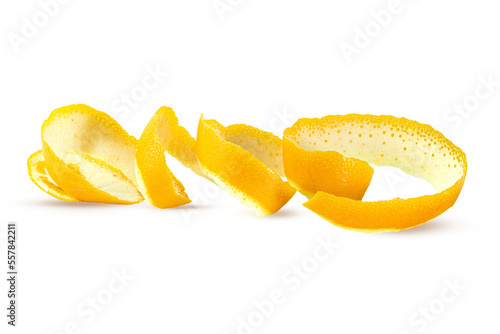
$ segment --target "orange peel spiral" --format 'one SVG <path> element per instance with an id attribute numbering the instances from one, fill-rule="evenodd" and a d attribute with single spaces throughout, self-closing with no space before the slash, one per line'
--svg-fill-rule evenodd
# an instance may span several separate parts
<path id="1" fill-rule="evenodd" d="M 438 216 L 454 205 L 462 189 L 467 172 L 467 161 L 464 152 L 432 127 L 404 118 L 354 114 L 299 119 L 295 124 L 284 131 L 283 140 L 273 134 L 245 124 L 225 126 L 214 120 L 200 118 L 196 140 L 181 126 L 172 108 L 161 107 L 149 121 L 139 140 L 130 135 L 109 115 L 81 103 L 55 109 L 43 124 L 41 133 L 42 149 L 32 154 L 28 160 L 28 172 L 31 179 L 41 190 L 58 199 L 70 202 L 86 201 L 119 204 L 133 204 L 146 200 L 155 207 L 162 208 L 176 207 L 191 202 L 184 187 L 167 166 L 165 152 L 199 175 L 211 180 L 254 211 L 260 217 L 278 212 L 298 190 L 309 199 L 303 205 L 333 224 L 351 230 L 366 232 L 398 231 L 420 225 Z M 404 199 L 400 198 L 367 202 L 362 199 L 371 181 L 374 171 L 370 165 L 397 167 L 408 174 L 428 181 L 435 188 L 436 194 Z"/>

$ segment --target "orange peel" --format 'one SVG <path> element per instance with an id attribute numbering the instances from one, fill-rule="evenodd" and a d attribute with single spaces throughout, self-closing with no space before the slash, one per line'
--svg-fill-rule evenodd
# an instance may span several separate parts
<path id="1" fill-rule="evenodd" d="M 167 165 L 164 153 L 168 153 L 184 165 L 200 176 L 204 176 L 199 166 L 195 152 L 195 140 L 184 127 L 180 126 L 177 118 L 174 112 L 171 108 L 161 107 L 150 120 L 139 140 L 135 157 L 138 185 L 141 192 L 150 204 L 156 207 L 163 208 L 170 208 L 186 204 L 191 202 L 182 184 L 170 170 Z"/>
<path id="2" fill-rule="evenodd" d="M 374 232 L 397 231 L 414 227 L 435 218 L 453 206 L 461 191 L 467 172 L 467 165 L 465 153 L 432 127 L 408 119 L 385 116 L 350 114 L 328 116 L 318 119 L 301 119 L 289 129 L 285 131 L 285 140 L 306 151 L 303 155 L 337 152 L 348 158 L 358 159 L 381 166 L 391 166 L 399 168 L 408 174 L 428 181 L 436 189 L 436 194 L 406 199 L 397 198 L 390 200 L 367 202 L 341 196 L 319 182 L 316 193 L 303 205 L 335 225 L 352 230 L 366 232 Z M 285 155 L 285 171 L 288 178 L 291 170 L 293 174 L 302 171 Z M 316 175 L 324 179 L 325 174 L 310 172 L 313 179 Z M 349 176 L 353 170 L 348 169 Z M 309 166 L 314 162 L 308 161 Z"/>
<path id="3" fill-rule="evenodd" d="M 273 134 L 245 124 L 236 124 L 225 127 L 215 120 L 206 120 L 201 117 L 199 123 L 196 144 L 196 153 L 201 171 L 230 194 L 235 197 L 244 205 L 253 209 L 259 217 L 265 216 L 276 212 L 289 201 L 296 191 L 288 182 L 282 180 L 284 173 L 282 154 L 282 140 Z"/>
<path id="4" fill-rule="evenodd" d="M 60 187 L 53 181 L 47 171 L 46 164 L 44 159 L 42 150 L 39 150 L 31 155 L 28 160 L 28 172 L 30 177 L 34 184 L 38 186 L 42 190 L 48 194 L 56 198 L 64 201 L 73 202 L 79 202 L 79 200 L 69 195 Z"/>
<path id="5" fill-rule="evenodd" d="M 374 171 L 372 167 L 366 162 L 358 159 L 346 157 L 336 151 L 328 150 L 310 150 L 316 146 L 315 138 L 317 129 L 309 128 L 306 119 L 301 119 L 293 126 L 284 130 L 283 147 L 283 156 L 285 172 L 288 181 L 301 193 L 310 199 L 319 191 L 323 191 L 338 196 L 350 198 L 356 200 L 362 199 L 371 181 Z M 311 131 L 305 136 L 309 139 L 306 145 L 309 149 L 302 148 L 302 143 L 295 140 L 295 138 L 301 138 L 305 131 Z M 337 133 L 338 129 L 333 129 L 325 130 L 325 135 L 329 136 L 333 133 Z"/>
<path id="6" fill-rule="evenodd" d="M 42 126 L 42 152 L 37 152 L 31 156 L 28 163 L 31 167 L 31 176 L 35 184 L 53 196 L 63 200 L 97 202 L 119 204 L 131 204 L 140 202 L 144 200 L 137 188 L 134 159 L 136 144 L 137 140 L 131 136 L 111 117 L 86 105 L 78 104 L 59 108 L 53 111 Z M 50 180 L 44 179 L 40 182 L 41 173 L 34 174 L 32 168 L 37 165 L 50 176 Z M 47 185 L 51 190 L 47 191 Z"/>

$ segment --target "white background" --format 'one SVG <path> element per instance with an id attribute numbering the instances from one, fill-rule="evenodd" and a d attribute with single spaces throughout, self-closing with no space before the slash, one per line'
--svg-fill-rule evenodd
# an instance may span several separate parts
<path id="1" fill-rule="evenodd" d="M 221 18 L 211 1 L 121 1 L 73 0 L 61 5 L 46 24 L 15 48 L 11 41 L 34 16 L 44 25 L 40 4 L 36 0 L 2 1 L 0 8 L 1 36 L 0 82 L 1 188 L 1 268 L 5 268 L 5 229 L 8 221 L 19 222 L 19 294 L 18 327 L 8 333 L 386 333 L 498 333 L 499 292 L 498 146 L 500 89 L 497 85 L 466 117 L 447 109 L 472 100 L 482 77 L 500 81 L 499 6 L 492 0 L 458 1 L 401 0 L 398 13 L 348 61 L 340 49 L 343 42 L 353 45 L 357 29 L 374 26 L 370 12 L 388 9 L 389 1 L 337 1 L 233 0 Z M 297 118 L 354 112 L 402 116 L 432 125 L 467 153 L 469 169 L 465 185 L 456 205 L 437 219 L 414 229 L 396 233 L 370 234 L 356 233 L 333 226 L 300 205 L 307 199 L 298 193 L 278 214 L 259 219 L 238 201 L 168 158 L 170 166 L 185 186 L 194 203 L 165 211 L 143 204 L 128 206 L 60 202 L 41 192 L 27 177 L 26 159 L 40 147 L 40 126 L 54 108 L 75 103 L 84 103 L 115 116 L 130 133 L 138 137 L 154 112 L 162 105 L 173 107 L 182 123 L 194 136 L 200 112 L 225 124 L 246 123 L 279 133 Z M 429 185 L 384 168 L 378 169 L 365 199 L 372 200 L 428 193 Z M 318 245 L 317 238 L 334 240 L 341 245 L 295 289 L 285 280 L 292 265 L 307 262 Z M 240 318 L 246 320 L 257 310 L 254 303 L 267 299 L 276 288 L 287 297 L 256 327 L 238 329 Z M 109 297 L 108 284 L 113 282 L 113 272 L 125 270 L 133 278 L 122 291 L 111 295 L 111 300 L 91 319 L 87 298 Z M 138 90 L 151 69 L 169 73 L 135 105 L 124 112 L 122 96 Z M 459 283 L 464 289 L 449 303 L 439 302 L 447 281 Z M 1 332 L 6 332 L 6 280 L 0 284 Z M 431 306 L 441 312 L 428 321 L 417 313 Z"/>

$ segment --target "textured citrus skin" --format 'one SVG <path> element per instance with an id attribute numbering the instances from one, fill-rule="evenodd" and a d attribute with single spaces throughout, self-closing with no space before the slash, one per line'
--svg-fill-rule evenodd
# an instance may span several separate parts
<path id="1" fill-rule="evenodd" d="M 234 124 L 226 127 L 224 132 L 226 140 L 239 146 L 251 153 L 281 177 L 285 177 L 283 162 L 282 141 L 280 138 L 269 132 L 244 124 Z"/>
<path id="2" fill-rule="evenodd" d="M 79 200 L 69 195 L 61 188 L 57 184 L 53 182 L 46 170 L 46 164 L 44 159 L 42 150 L 39 150 L 31 155 L 28 160 L 28 173 L 32 181 L 36 185 L 42 190 L 48 194 L 56 198 L 64 201 L 73 202 L 78 202 Z"/>
<path id="3" fill-rule="evenodd" d="M 205 177 L 199 166 L 195 151 L 195 140 L 184 127 L 180 126 L 177 118 L 172 108 L 162 107 L 157 111 L 158 123 L 158 137 L 162 146 L 167 153 L 175 158 L 185 166 L 189 168 L 198 175 Z"/>
<path id="4" fill-rule="evenodd" d="M 313 151 L 303 149 L 287 138 L 289 136 L 292 129 L 286 129 L 283 141 L 283 152 L 285 172 L 287 178 L 291 185 L 298 189 L 301 193 L 309 198 L 315 195 L 317 191 L 322 191 L 339 196 L 358 200 L 362 199 L 371 181 L 374 171 L 372 167 L 367 163 L 358 159 L 348 158 L 335 151 Z"/>
<path id="5" fill-rule="evenodd" d="M 108 115 L 82 104 L 67 106 L 54 110 L 42 126 L 42 149 L 47 171 L 54 182 L 70 196 L 82 201 L 121 204 L 131 204 L 143 201 L 143 197 L 138 190 L 135 174 L 134 156 L 137 139 L 128 135 L 118 123 Z"/>
<path id="6" fill-rule="evenodd" d="M 161 107 L 152 118 L 144 130 L 137 147 L 137 151 L 135 155 L 139 187 L 142 193 L 150 204 L 159 208 L 168 208 L 180 206 L 191 202 L 182 184 L 173 174 L 167 166 L 164 152 L 166 151 L 177 159 L 187 167 L 191 168 L 196 174 L 203 175 L 199 167 L 195 153 L 195 140 L 191 137 L 186 129 L 180 126 L 174 112 L 171 108 Z"/>
<path id="7" fill-rule="evenodd" d="M 336 196 L 322 192 L 319 192 L 303 205 L 316 213 L 331 223 L 338 226 L 351 230 L 363 232 L 384 232 L 397 231 L 411 228 L 424 223 L 438 216 L 454 205 L 463 185 L 465 179 L 465 175 L 453 186 L 439 193 L 432 195 L 427 195 L 414 198 L 405 199 L 397 198 L 391 200 L 387 200 L 371 202 L 362 202 Z"/>
<path id="8" fill-rule="evenodd" d="M 199 123 L 196 144 L 196 153 L 202 171 L 217 184 L 234 196 L 244 205 L 252 208 L 259 217 L 275 213 L 290 200 L 296 190 L 287 183 L 283 181 L 277 172 L 282 172 L 281 146 L 279 138 L 269 133 L 247 125 L 237 124 L 226 128 L 214 120 L 205 120 L 201 118 Z M 260 161 L 259 157 L 265 159 Z"/>
<path id="9" fill-rule="evenodd" d="M 334 224 L 352 230 L 367 232 L 397 231 L 417 226 L 434 218 L 453 206 L 459 195 L 465 180 L 467 169 L 466 156 L 459 148 L 430 126 L 406 119 L 389 116 L 381 116 L 351 114 L 343 116 L 339 115 L 303 120 L 307 127 L 292 139 L 307 149 L 331 150 L 339 152 L 348 157 L 360 159 L 377 165 L 398 167 L 408 174 L 425 179 L 436 189 L 436 194 L 407 199 L 396 198 L 388 201 L 362 202 L 319 191 L 303 205 Z M 310 142 L 309 133 L 313 131 L 318 135 Z"/>

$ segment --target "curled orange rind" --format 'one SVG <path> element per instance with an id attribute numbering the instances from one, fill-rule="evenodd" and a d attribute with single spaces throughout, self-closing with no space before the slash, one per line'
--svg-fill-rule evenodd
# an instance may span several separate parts
<path id="1" fill-rule="evenodd" d="M 285 173 L 292 183 L 312 198 L 303 205 L 332 223 L 347 229 L 366 232 L 396 231 L 411 228 L 431 220 L 444 212 L 454 204 L 461 191 L 467 171 L 466 156 L 459 148 L 430 126 L 406 119 L 389 116 L 381 116 L 351 114 L 328 116 L 318 119 L 302 119 L 285 131 L 284 150 L 284 161 Z M 408 174 L 428 181 L 436 190 L 437 194 L 405 199 L 397 198 L 390 200 L 367 202 L 360 201 L 372 173 L 366 166 L 348 159 L 356 159 L 377 165 L 398 167 Z M 325 181 L 328 169 L 326 165 L 330 161 L 334 164 L 333 173 L 335 180 L 340 180 L 340 185 L 336 186 L 337 181 Z M 342 172 L 350 182 L 343 183 Z M 342 154 L 344 160 L 332 152 Z M 316 170 L 315 163 L 321 164 Z M 324 155 L 330 159 L 322 159 Z"/>
<path id="2" fill-rule="evenodd" d="M 174 175 L 167 166 L 164 152 L 168 153 L 194 172 L 199 175 L 204 176 L 199 166 L 195 151 L 195 140 L 186 129 L 178 124 L 178 120 L 174 112 L 171 108 L 161 107 L 152 118 L 146 127 L 137 145 L 137 151 L 135 156 L 139 188 L 149 203 L 156 207 L 163 208 L 170 208 L 186 204 L 191 202 L 182 184 Z"/>
<path id="3" fill-rule="evenodd" d="M 56 198 L 68 201 L 81 201 L 123 204 L 131 204 L 140 202 L 144 199 L 137 188 L 134 160 L 135 150 L 137 140 L 131 136 L 113 119 L 108 115 L 85 105 L 80 104 L 67 106 L 54 110 L 42 126 L 42 151 L 31 156 L 28 162 L 28 170 L 32 179 L 40 188 Z"/>
<path id="4" fill-rule="evenodd" d="M 43 153 L 41 149 L 31 155 L 28 160 L 28 172 L 31 179 L 39 188 L 48 194 L 56 198 L 64 201 L 73 202 L 78 202 L 79 200 L 69 195 L 60 187 L 53 181 L 47 171 L 47 166 L 45 161 L 43 158 Z"/>
<path id="5" fill-rule="evenodd" d="M 282 143 L 281 139 L 270 133 L 245 124 L 237 124 L 226 127 L 214 120 L 206 120 L 201 117 L 198 128 L 196 143 L 196 155 L 202 171 L 217 184 L 239 200 L 243 204 L 253 209 L 259 217 L 275 213 L 290 200 L 296 190 L 281 178 L 284 174 L 282 154 Z"/>
<path id="6" fill-rule="evenodd" d="M 320 146 L 325 149 L 316 149 L 318 145 L 317 139 L 319 129 L 311 128 L 306 119 L 301 119 L 292 127 L 288 128 L 284 131 L 283 146 L 283 155 L 285 172 L 288 182 L 310 199 L 320 190 L 337 196 L 350 198 L 356 200 L 362 199 L 371 181 L 374 171 L 372 167 L 366 162 L 355 158 L 349 158 L 324 146 Z M 323 136 L 335 136 L 340 130 L 335 127 L 324 131 Z M 322 139 L 324 144 L 328 144 L 328 139 Z"/>
<path id="7" fill-rule="evenodd" d="M 245 124 L 236 124 L 225 127 L 215 120 L 199 119 L 196 141 L 180 124 L 172 108 L 161 107 L 149 121 L 139 140 L 130 135 L 109 115 L 79 103 L 54 110 L 42 126 L 42 150 L 33 153 L 28 160 L 28 172 L 32 181 L 47 194 L 64 201 L 73 202 L 81 201 L 120 204 L 133 204 L 146 200 L 155 207 L 169 208 L 187 204 L 190 200 L 182 184 L 166 165 L 165 152 L 172 156 L 195 173 L 214 182 L 256 212 L 258 217 L 273 214 L 282 208 L 298 190 L 309 198 L 304 206 L 334 224 L 347 229 L 366 232 L 397 231 L 414 227 L 435 218 L 454 205 L 462 189 L 467 171 L 466 155 L 459 148 L 430 126 L 403 118 L 355 114 L 326 116 L 322 118 L 300 119 L 284 132 L 283 140 L 273 134 Z M 371 181 L 374 171 L 370 164 L 397 167 L 408 174 L 428 181 L 437 190 L 435 194 L 411 198 L 364 202 L 362 199 Z"/>

